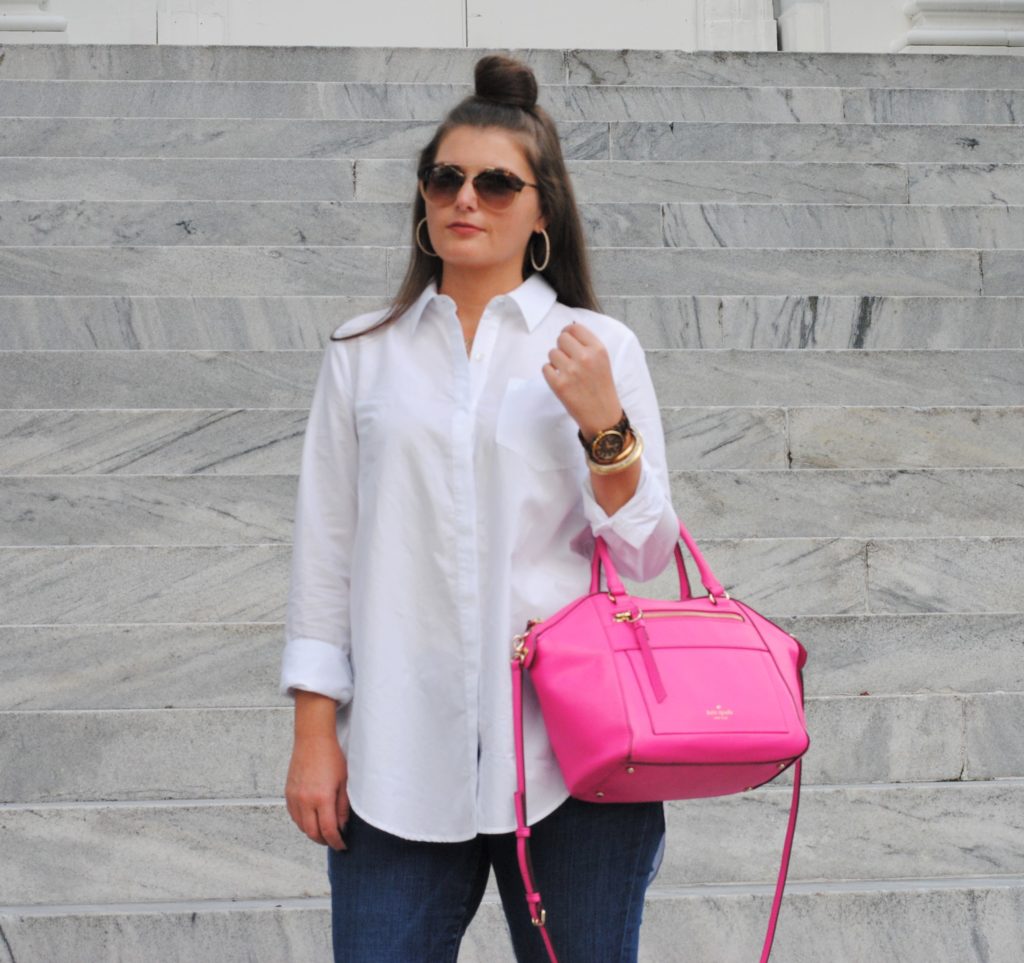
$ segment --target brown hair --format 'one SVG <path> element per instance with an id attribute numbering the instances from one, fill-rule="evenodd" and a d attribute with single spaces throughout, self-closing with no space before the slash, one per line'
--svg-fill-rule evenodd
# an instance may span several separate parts
<path id="1" fill-rule="evenodd" d="M 419 156 L 417 172 L 433 163 L 441 140 L 456 127 L 500 128 L 516 135 L 533 170 L 551 243 L 551 257 L 543 275 L 556 291 L 559 301 L 571 307 L 599 310 L 590 275 L 581 223 L 555 124 L 548 113 L 536 104 L 538 88 L 534 73 L 528 65 L 508 57 L 491 55 L 480 58 L 475 67 L 475 91 L 449 112 Z M 425 214 L 425 202 L 417 189 L 412 212 L 412 254 L 402 284 L 385 317 L 368 331 L 390 323 L 410 308 L 431 281 L 441 284 L 442 260 L 425 254 L 416 243 L 415 229 Z M 530 255 L 532 240 L 524 252 L 523 279 L 534 273 Z M 363 333 L 330 338 L 340 342 Z M 535 257 L 543 259 L 543 245 Z"/>

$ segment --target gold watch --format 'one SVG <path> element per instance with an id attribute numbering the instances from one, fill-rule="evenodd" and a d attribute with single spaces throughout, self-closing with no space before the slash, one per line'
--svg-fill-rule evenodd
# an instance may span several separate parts
<path id="1" fill-rule="evenodd" d="M 596 436 L 589 441 L 582 435 L 582 430 L 578 430 L 578 437 L 586 452 L 589 459 L 596 464 L 601 465 L 612 464 L 621 457 L 627 446 L 630 423 L 626 414 L 623 410 L 621 419 L 612 427 L 598 432 Z"/>

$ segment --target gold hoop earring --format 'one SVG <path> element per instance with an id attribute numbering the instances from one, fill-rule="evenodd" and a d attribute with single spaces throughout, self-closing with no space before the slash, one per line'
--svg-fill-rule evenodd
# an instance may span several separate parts
<path id="1" fill-rule="evenodd" d="M 545 255 L 542 264 L 538 265 L 535 258 L 531 240 L 530 253 L 530 262 L 535 271 L 542 272 L 546 269 L 550 261 L 551 255 L 551 246 L 550 239 L 546 230 L 542 229 L 541 234 L 545 242 Z"/>
<path id="2" fill-rule="evenodd" d="M 425 217 L 418 222 L 415 232 L 415 237 L 417 245 L 424 254 L 431 257 L 439 257 L 439 255 L 435 252 L 428 249 L 423 243 L 421 237 L 421 230 L 427 222 L 427 218 Z"/>

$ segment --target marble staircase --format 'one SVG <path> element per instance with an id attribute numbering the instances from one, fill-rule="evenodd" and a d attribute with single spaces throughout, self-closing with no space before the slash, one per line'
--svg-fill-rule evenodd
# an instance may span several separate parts
<path id="1" fill-rule="evenodd" d="M 290 744 L 290 706 L 276 694 L 297 464 L 315 373 L 332 327 L 393 293 L 405 260 L 412 157 L 465 86 L 479 52 L 463 50 L 17 45 L 0 48 L 0 911 L 0 963 L 315 963 L 330 960 L 324 853 L 293 829 L 280 799 Z M 788 891 L 773 957 L 781 963 L 1020 963 L 1024 936 L 1024 72 L 1014 57 L 528 51 L 559 124 L 588 230 L 604 309 L 632 325 L 645 345 L 663 409 L 677 506 L 728 588 L 789 627 L 809 647 L 808 709 L 813 741 Z M 648 896 L 643 963 L 749 963 L 759 950 L 789 799 L 785 783 L 727 799 L 670 804 L 666 860 Z M 489 892 L 463 947 L 461 963 L 511 961 L 497 898 Z"/>

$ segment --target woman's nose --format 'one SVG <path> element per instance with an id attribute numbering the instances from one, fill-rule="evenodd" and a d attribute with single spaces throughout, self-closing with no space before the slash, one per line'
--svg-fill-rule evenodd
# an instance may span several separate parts
<path id="1" fill-rule="evenodd" d="M 477 196 L 471 179 L 467 177 L 456 195 L 455 203 L 457 207 L 465 209 L 475 209 L 477 202 Z"/>

